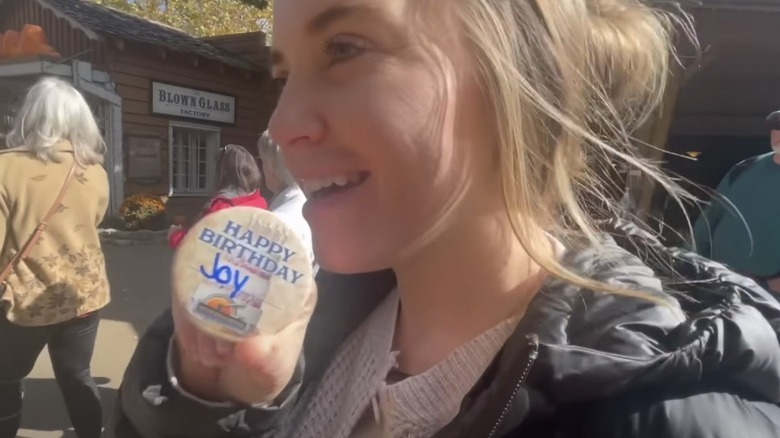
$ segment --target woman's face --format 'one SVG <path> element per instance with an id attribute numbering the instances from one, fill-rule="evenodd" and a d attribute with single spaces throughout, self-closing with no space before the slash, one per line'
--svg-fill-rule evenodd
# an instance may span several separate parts
<path id="1" fill-rule="evenodd" d="M 282 146 L 286 162 L 309 198 L 303 212 L 312 227 L 317 261 L 327 270 L 344 273 L 366 272 L 393 267 L 406 262 L 445 238 L 467 238 L 470 221 L 484 215 L 487 203 L 500 199 L 498 169 L 489 112 L 464 45 L 445 2 L 435 2 L 439 11 L 419 11 L 419 0 L 287 0 L 275 3 L 274 20 L 273 74 L 285 85 L 270 123 L 271 136 Z"/>

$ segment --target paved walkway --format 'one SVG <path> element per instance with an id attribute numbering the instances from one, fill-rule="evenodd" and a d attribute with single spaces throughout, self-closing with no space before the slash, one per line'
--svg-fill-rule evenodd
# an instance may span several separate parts
<path id="1" fill-rule="evenodd" d="M 103 311 L 93 362 L 93 373 L 100 387 L 105 413 L 109 413 L 126 364 L 134 350 L 138 337 L 158 314 L 168 305 L 170 298 L 169 288 L 171 252 L 165 245 L 150 245 L 124 246 L 104 245 L 108 271 L 112 286 L 112 303 Z M 48 353 L 44 350 L 26 384 L 24 412 L 19 437 L 28 438 L 44 438 L 75 437 L 51 369 Z"/>

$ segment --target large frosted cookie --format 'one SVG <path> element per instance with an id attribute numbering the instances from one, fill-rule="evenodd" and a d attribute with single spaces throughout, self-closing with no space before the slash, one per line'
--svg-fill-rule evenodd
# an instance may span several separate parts
<path id="1" fill-rule="evenodd" d="M 308 251 L 296 234 L 271 212 L 253 207 L 234 207 L 207 215 L 189 230 L 177 250 L 173 266 L 173 281 L 174 295 L 187 310 L 187 314 L 193 322 L 204 330 L 220 338 L 235 341 L 257 333 L 275 334 L 300 315 L 303 306 L 310 294 L 315 293 L 312 264 Z"/>

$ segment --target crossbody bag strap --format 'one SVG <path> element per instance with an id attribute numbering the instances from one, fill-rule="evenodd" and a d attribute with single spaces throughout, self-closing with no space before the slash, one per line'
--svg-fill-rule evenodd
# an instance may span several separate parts
<path id="1" fill-rule="evenodd" d="M 47 227 L 49 222 L 58 211 L 69 186 L 74 178 L 77 163 L 74 159 L 67 176 L 61 187 L 56 199 L 40 223 L 36 227 L 34 231 L 0 274 L 0 285 L 2 285 L 10 275 L 16 265 L 23 259 L 28 256 L 31 251 L 40 238 L 42 233 Z"/>

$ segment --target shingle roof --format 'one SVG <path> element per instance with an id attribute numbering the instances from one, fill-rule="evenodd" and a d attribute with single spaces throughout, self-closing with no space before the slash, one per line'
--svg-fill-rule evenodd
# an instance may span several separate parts
<path id="1" fill-rule="evenodd" d="M 193 54 L 219 61 L 238 68 L 253 70 L 259 70 L 261 67 L 245 59 L 236 56 L 225 50 L 212 45 L 173 27 L 88 1 L 76 0 L 40 0 L 42 4 L 47 4 L 52 8 L 78 23 L 82 26 L 98 34 L 113 36 L 125 40 L 151 44 L 163 47 L 169 50 Z"/>

